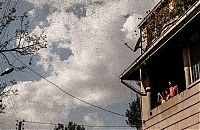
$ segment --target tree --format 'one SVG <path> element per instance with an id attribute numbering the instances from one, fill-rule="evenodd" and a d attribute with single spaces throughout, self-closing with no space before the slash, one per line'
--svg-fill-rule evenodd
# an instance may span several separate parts
<path id="1" fill-rule="evenodd" d="M 142 128 L 142 124 L 141 113 L 140 98 L 137 94 L 136 96 L 136 100 L 135 100 L 130 104 L 129 105 L 129 109 L 127 109 L 126 115 L 128 118 L 128 120 L 126 120 L 127 124 L 131 126 L 132 127 L 134 127 L 138 129 L 139 130 Z"/>
<path id="2" fill-rule="evenodd" d="M 21 71 L 23 70 L 27 67 L 15 62 L 19 59 L 21 59 L 25 56 L 29 58 L 29 64 L 31 65 L 33 55 L 37 53 L 36 52 L 42 48 L 46 48 L 47 43 L 46 38 L 46 37 L 43 33 L 45 32 L 44 31 L 39 35 L 34 34 L 30 33 L 30 29 L 29 24 L 28 17 L 27 13 L 18 14 L 20 13 L 16 11 L 16 6 L 18 1 L 11 3 L 11 1 L 7 1 L 3 2 L 0 2 L 0 13 L 1 11 L 0 20 L 0 61 L 0 65 L 5 64 L 3 70 L 1 67 L 0 74 L 0 78 L 1 78 L 8 75 L 14 71 Z M 11 89 L 5 89 L 9 86 L 16 84 L 16 81 L 5 81 L 4 83 L 0 82 L 0 97 L 5 97 L 8 93 L 12 92 Z"/>
<path id="3" fill-rule="evenodd" d="M 70 121 L 67 126 L 65 126 L 62 124 L 58 123 L 58 125 L 53 129 L 56 130 L 84 130 L 86 129 L 82 126 L 78 125 L 77 124 L 72 122 L 73 121 Z"/>

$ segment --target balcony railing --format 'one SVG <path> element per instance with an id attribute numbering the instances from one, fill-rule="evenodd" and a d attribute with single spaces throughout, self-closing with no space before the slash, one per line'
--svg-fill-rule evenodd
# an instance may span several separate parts
<path id="1" fill-rule="evenodd" d="M 147 49 L 152 43 L 156 41 L 157 37 L 158 38 L 168 30 L 181 16 L 189 10 L 191 6 L 199 0 L 162 0 L 159 5 L 159 6 L 154 9 L 148 16 L 144 21 L 140 27 L 142 34 L 142 40 L 144 44 L 144 48 L 142 49 Z"/>

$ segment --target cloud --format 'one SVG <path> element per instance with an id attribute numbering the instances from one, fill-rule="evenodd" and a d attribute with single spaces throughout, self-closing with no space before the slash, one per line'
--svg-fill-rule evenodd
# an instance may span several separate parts
<path id="1" fill-rule="evenodd" d="M 97 114 L 89 113 L 85 115 L 83 119 L 83 123 L 84 125 L 95 126 L 103 126 L 103 122 L 102 119 L 99 119 Z"/>
<path id="2" fill-rule="evenodd" d="M 82 17 L 86 17 L 86 10 L 85 5 L 80 3 L 75 3 L 77 4 L 74 4 L 65 11 L 70 12 L 71 12 L 75 15 L 80 19 Z"/>
<path id="3" fill-rule="evenodd" d="M 156 2 L 161 0 L 140 0 L 132 1 L 134 0 L 130 0 L 126 3 L 129 5 L 127 5 L 129 9 L 128 9 L 130 14 L 138 14 L 143 16 L 143 19 L 146 15 L 146 11 L 150 10 L 154 7 Z"/>
<path id="4" fill-rule="evenodd" d="M 140 15 L 134 14 L 130 16 L 127 18 L 127 20 L 123 26 L 122 32 L 123 31 L 125 31 L 127 35 L 127 38 L 131 39 L 135 38 L 136 40 L 139 36 L 139 29 L 137 27 L 141 21 L 137 18 L 141 18 L 143 16 Z"/>
<path id="5" fill-rule="evenodd" d="M 81 91 L 75 93 L 82 98 L 87 99 L 87 96 L 93 102 L 98 104 L 102 104 L 102 100 L 104 103 L 104 98 L 109 98 L 110 95 L 110 101 L 106 102 L 115 102 L 117 101 L 115 97 L 112 93 L 119 92 L 127 92 L 121 88 L 121 84 L 117 82 L 120 71 L 125 60 L 120 60 L 123 55 L 121 54 L 128 54 L 123 46 L 123 43 L 121 43 L 121 39 L 123 39 L 123 32 L 121 32 L 120 28 L 123 21 L 115 22 L 121 17 L 119 9 L 123 9 L 120 4 L 110 6 L 106 8 L 99 9 L 97 13 L 93 15 L 86 17 L 81 20 L 74 18 L 70 13 L 62 12 L 56 12 L 49 15 L 47 19 L 48 19 L 50 26 L 46 28 L 47 37 L 50 42 L 50 48 L 56 40 L 60 47 L 65 48 L 67 47 L 70 48 L 73 55 L 70 56 L 69 59 L 62 62 L 60 60 L 56 55 L 48 50 L 41 51 L 42 58 L 39 62 L 40 65 L 46 66 L 45 68 L 49 66 L 53 66 L 52 76 L 60 76 L 64 77 L 63 80 L 68 84 L 70 80 L 70 85 L 76 88 L 80 88 Z M 91 96 L 83 94 L 88 92 L 93 93 L 97 95 L 108 95 L 106 96 L 100 96 L 96 99 L 90 98 Z M 49 57 L 54 58 L 49 62 Z M 113 91 L 113 87 L 118 88 Z M 111 12 L 106 14 L 107 11 Z M 65 55 L 64 53 L 59 55 Z M 67 42 L 70 41 L 70 44 Z M 123 97 L 123 93 L 121 96 Z M 118 36 L 121 35 L 122 37 Z M 117 99 L 121 100 L 120 98 Z"/>

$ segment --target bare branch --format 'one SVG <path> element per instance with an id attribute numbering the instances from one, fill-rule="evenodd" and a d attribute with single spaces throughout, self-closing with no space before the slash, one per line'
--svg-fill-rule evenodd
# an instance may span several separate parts
<path id="1" fill-rule="evenodd" d="M 12 68 L 13 68 L 20 71 L 24 70 L 26 67 L 23 66 L 17 67 L 13 61 L 14 60 L 8 56 L 10 56 L 8 52 L 15 52 L 14 55 L 20 55 L 22 56 L 27 55 L 31 55 L 32 56 L 37 53 L 40 49 L 44 48 L 48 48 L 47 47 L 46 35 L 44 35 L 44 30 L 42 31 L 40 35 L 30 34 L 28 31 L 29 25 L 29 21 L 27 21 L 27 17 L 28 17 L 26 13 L 24 13 L 21 15 L 17 15 L 16 11 L 15 6 L 11 8 L 10 9 L 8 5 L 6 5 L 3 10 L 2 5 L 3 4 L 5 3 L 0 2 L 0 11 L 2 11 L 2 18 L 0 18 L 0 53 L 6 61 L 5 63 Z M 11 91 L 9 90 L 5 91 L 5 89 L 8 85 L 8 83 L 2 83 L 0 86 L 0 96 L 7 96 L 5 95 Z M 9 29 L 13 29 L 14 28 L 9 28 L 11 24 L 15 24 L 20 26 L 15 28 L 15 32 L 14 36 L 10 33 Z M 29 64 L 31 65 L 32 57 L 28 57 L 30 58 Z"/>

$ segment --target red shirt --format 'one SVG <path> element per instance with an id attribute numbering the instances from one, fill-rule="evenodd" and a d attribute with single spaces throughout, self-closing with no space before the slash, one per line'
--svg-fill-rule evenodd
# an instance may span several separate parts
<path id="1" fill-rule="evenodd" d="M 172 84 L 169 89 L 170 93 L 170 96 L 173 97 L 175 95 L 175 91 L 177 91 L 177 85 L 172 86 Z"/>

